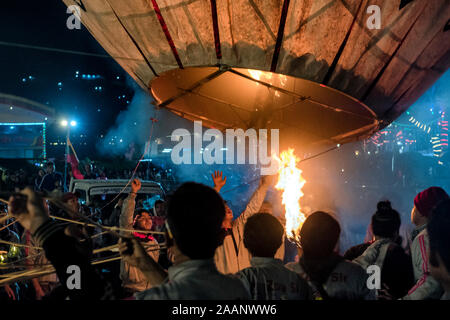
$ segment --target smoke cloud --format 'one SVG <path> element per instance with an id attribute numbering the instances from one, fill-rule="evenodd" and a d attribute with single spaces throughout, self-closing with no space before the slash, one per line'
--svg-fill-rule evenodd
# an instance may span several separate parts
<path id="1" fill-rule="evenodd" d="M 131 102 L 128 106 L 127 110 L 120 112 L 117 117 L 115 125 L 111 128 L 102 140 L 96 145 L 99 152 L 105 155 L 110 155 L 115 156 L 120 155 L 124 155 L 134 143 L 139 152 L 143 151 L 143 146 L 145 146 L 145 142 L 149 139 L 151 124 L 150 118 L 154 112 L 154 108 L 151 103 L 152 99 L 148 93 L 141 89 L 133 82 L 128 81 L 135 90 L 135 94 Z"/>
<path id="2" fill-rule="evenodd" d="M 156 143 L 156 139 L 162 139 L 168 147 L 175 142 L 170 141 L 172 132 L 176 129 L 183 128 L 193 133 L 193 122 L 186 120 L 163 109 L 157 110 L 152 103 L 154 101 L 150 94 L 140 88 L 132 80 L 128 79 L 135 92 L 134 96 L 127 109 L 119 114 L 114 125 L 97 145 L 98 152 L 108 156 L 120 156 L 127 155 L 134 146 L 136 160 L 136 155 L 140 156 L 144 151 L 145 145 L 149 138 L 152 124 L 151 117 L 158 120 L 153 124 L 152 139 L 152 149 Z M 180 183 L 191 181 L 213 186 L 211 175 L 217 170 L 222 171 L 227 178 L 227 183 L 223 190 L 222 195 L 225 200 L 229 201 L 235 216 L 239 215 L 244 209 L 251 195 L 258 185 L 259 168 L 254 165 L 228 165 L 184 164 L 176 165 L 171 162 L 170 153 L 160 154 L 152 157 L 152 162 L 163 169 L 171 169 Z M 209 144 L 205 142 L 203 146 Z"/>

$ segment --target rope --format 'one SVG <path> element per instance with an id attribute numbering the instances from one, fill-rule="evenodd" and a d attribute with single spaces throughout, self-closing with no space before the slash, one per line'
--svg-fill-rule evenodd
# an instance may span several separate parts
<path id="1" fill-rule="evenodd" d="M 15 272 L 15 273 L 4 274 L 3 276 L 8 276 L 7 278 L 0 280 L 0 286 L 3 285 L 18 281 L 16 279 L 20 280 L 20 279 L 24 277 L 31 276 L 29 279 L 34 278 L 39 276 L 39 272 L 43 272 L 43 270 L 50 269 L 45 272 L 49 272 L 45 274 L 50 274 L 56 271 L 55 270 L 50 264 L 50 266 L 42 267 L 42 268 L 24 271 Z"/>
<path id="2" fill-rule="evenodd" d="M 100 224 L 96 223 L 92 221 L 94 223 L 88 223 L 61 217 L 50 215 L 50 218 L 63 221 L 81 225 L 93 227 L 97 227 L 103 230 L 107 230 L 104 232 L 116 233 L 116 231 L 131 232 L 129 233 L 136 232 L 147 234 L 148 233 L 165 235 L 165 232 L 145 230 L 128 229 L 126 228 L 104 226 Z M 81 218 L 86 220 L 91 221 L 90 219 L 79 214 L 68 208 L 64 205 L 59 204 L 55 199 L 48 199 L 60 208 L 66 211 L 69 211 L 76 214 Z M 0 198 L 0 202 L 9 203 L 5 200 Z M 15 219 L 14 223 L 18 221 Z M 0 229 L 0 231 L 2 230 L 4 229 Z"/>
<path id="3" fill-rule="evenodd" d="M 117 231 L 130 232 L 130 233 L 134 232 L 143 233 L 158 234 L 165 235 L 165 232 L 156 231 L 144 230 L 130 229 L 117 227 L 113 226 L 113 227 L 96 224 L 87 223 L 79 221 L 61 217 L 50 215 L 50 217 L 54 219 L 72 223 L 91 227 L 97 227 L 101 226 L 101 229 L 106 230 L 102 233 L 114 232 Z"/>
<path id="4" fill-rule="evenodd" d="M 89 237 L 92 239 L 96 238 L 104 234 L 110 233 L 108 232 L 110 231 L 105 231 L 98 233 L 91 236 Z"/>
<path id="5" fill-rule="evenodd" d="M 0 265 L 0 269 L 7 269 L 15 267 L 19 262 L 25 261 L 42 255 L 43 253 L 44 255 L 44 251 L 40 251 L 40 252 L 35 254 L 24 257 L 15 261 L 3 264 Z M 32 266 L 32 264 L 30 264 L 26 266 Z M 1 278 L 3 276 L 1 275 L 0 275 Z"/>
<path id="6" fill-rule="evenodd" d="M 39 250 L 43 250 L 43 248 L 19 243 L 12 242 L 0 239 L 0 243 L 6 244 L 18 247 L 23 247 L 35 249 Z M 116 245 L 113 245 L 101 248 L 95 249 L 93 251 L 94 254 L 112 249 L 118 246 L 118 243 L 114 244 Z M 149 244 L 143 243 L 141 244 L 145 247 L 155 246 L 158 245 L 161 247 L 166 245 L 165 241 L 164 243 L 158 244 Z"/>
<path id="7" fill-rule="evenodd" d="M 337 145 L 333 147 L 324 151 L 318 153 L 312 156 L 306 158 L 299 161 L 299 163 L 315 158 L 319 156 L 327 153 L 336 149 L 340 148 L 340 145 Z"/>
<path id="8" fill-rule="evenodd" d="M 118 260 L 121 260 L 122 257 L 121 256 L 118 256 L 114 257 L 107 259 L 99 261 L 96 261 L 92 262 L 92 265 L 96 265 L 98 264 L 105 263 Z"/>
<path id="9" fill-rule="evenodd" d="M 53 266 L 47 266 L 37 269 L 17 272 L 0 275 L 0 277 L 5 277 L 5 279 L 0 280 L 0 286 L 23 280 L 27 280 L 47 275 L 54 273 L 56 271 Z M 103 259 L 92 261 L 91 262 L 92 265 L 96 265 L 113 261 L 119 260 L 123 257 L 119 256 L 114 257 L 108 257 Z M 155 249 L 149 250 L 146 252 L 153 251 L 158 251 L 162 249 L 162 248 Z"/>
<path id="10" fill-rule="evenodd" d="M 12 242 L 0 239 L 0 243 L 6 244 L 18 247 L 24 247 L 36 249 L 42 249 L 41 247 L 37 247 L 24 244 Z"/>
<path id="11" fill-rule="evenodd" d="M 0 231 L 1 231 L 16 223 L 17 221 L 18 220 L 14 220 L 14 221 L 10 223 L 5 226 L 4 225 L 1 229 L 0 227 Z"/>
<path id="12" fill-rule="evenodd" d="M 123 192 L 128 186 L 134 178 L 135 173 L 136 173 L 141 161 L 144 157 L 151 145 L 151 139 L 152 139 L 154 123 L 155 123 L 156 119 L 152 119 L 152 123 L 148 143 L 145 149 L 134 170 L 129 181 L 128 182 L 118 194 L 110 201 L 99 210 L 102 210 L 109 205 L 115 201 Z"/>
<path id="13" fill-rule="evenodd" d="M 337 145 L 324 151 L 318 153 L 309 157 L 299 160 L 299 163 L 313 159 L 319 156 L 327 153 L 336 149 L 340 148 L 340 144 L 338 147 Z M 260 177 L 259 177 L 255 179 L 254 179 L 237 186 L 227 190 L 221 192 L 221 194 L 227 193 L 244 186 L 248 186 L 248 185 L 258 181 L 260 180 Z"/>
<path id="14" fill-rule="evenodd" d="M 11 217 L 7 215 L 9 214 L 5 214 L 1 216 L 0 219 L 0 224 L 4 222 L 5 221 L 9 220 Z M 8 201 L 5 200 L 0 198 L 0 202 L 4 203 L 4 204 L 8 205 Z"/>
<path id="15" fill-rule="evenodd" d="M 41 263 L 25 264 L 13 265 L 8 267 L 2 266 L 0 266 L 0 269 L 22 269 L 33 270 L 35 269 L 29 267 L 37 267 L 48 266 L 52 264 L 49 262 L 45 263 Z M 9 277 L 4 275 L 6 274 L 2 275 L 0 275 L 0 278 L 7 278 Z M 22 271 L 18 271 L 13 274 L 17 274 Z M 6 275 L 8 275 L 7 273 Z"/>
<path id="16" fill-rule="evenodd" d="M 29 269 L 31 267 L 39 267 L 51 265 L 51 262 L 45 263 L 21 264 L 18 263 L 36 256 L 42 255 L 43 251 L 41 253 L 26 257 L 10 263 L 0 265 L 0 270 L 11 269 L 16 269 L 25 268 Z M 151 251 L 162 250 L 167 249 L 166 243 L 156 244 L 150 244 L 142 243 L 142 244 L 146 250 L 146 252 Z M 107 251 L 114 251 L 114 249 L 118 248 L 118 242 L 116 244 L 101 248 L 93 250 L 93 254 L 96 254 Z M 12 274 L 16 274 L 19 272 L 14 272 L 7 274 L 0 274 L 0 278 L 6 278 Z M 147 249 L 152 247 L 158 247 L 151 250 L 147 250 Z"/>
<path id="17" fill-rule="evenodd" d="M 65 221 L 71 222 L 84 225 L 96 227 L 100 228 L 102 230 L 109 230 L 111 234 L 119 238 L 123 237 L 114 230 L 116 230 L 120 228 L 112 227 L 107 227 L 100 224 L 94 221 L 89 218 L 84 216 L 77 212 L 73 210 L 64 203 L 59 200 L 59 199 L 46 196 L 47 197 L 43 197 L 43 198 L 48 200 L 53 203 L 56 207 L 81 219 L 85 221 L 87 221 L 87 223 L 83 223 L 79 221 L 72 220 L 59 217 L 56 219 L 65 219 Z"/>

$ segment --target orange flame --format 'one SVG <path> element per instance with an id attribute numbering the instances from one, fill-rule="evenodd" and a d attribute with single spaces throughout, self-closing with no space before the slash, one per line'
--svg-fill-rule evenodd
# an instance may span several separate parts
<path id="1" fill-rule="evenodd" d="M 294 154 L 294 149 L 290 149 L 280 154 L 279 165 L 279 179 L 275 187 L 277 190 L 283 190 L 282 198 L 282 202 L 285 207 L 285 214 L 286 224 L 285 228 L 287 237 L 291 240 L 298 241 L 298 234 L 302 225 L 306 218 L 304 214 L 301 210 L 299 201 L 303 194 L 302 189 L 306 181 L 301 174 L 303 171 L 296 167 L 298 160 Z"/>

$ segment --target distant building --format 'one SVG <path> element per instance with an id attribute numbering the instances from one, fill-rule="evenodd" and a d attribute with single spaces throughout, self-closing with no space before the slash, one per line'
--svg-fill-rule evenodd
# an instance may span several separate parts
<path id="1" fill-rule="evenodd" d="M 25 159 L 46 159 L 46 123 L 54 118 L 54 109 L 42 104 L 20 97 L 12 95 L 0 93 L 0 158 L 16 159 L 20 158 Z"/>

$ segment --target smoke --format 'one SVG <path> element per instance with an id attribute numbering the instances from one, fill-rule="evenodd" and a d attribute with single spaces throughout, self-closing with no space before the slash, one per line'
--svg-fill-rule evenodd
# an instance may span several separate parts
<path id="1" fill-rule="evenodd" d="M 260 168 L 254 165 L 241 165 L 235 164 L 231 165 L 223 164 L 216 164 L 212 165 L 204 164 L 184 164 L 174 165 L 171 161 L 170 157 L 166 158 L 159 158 L 153 159 L 153 163 L 164 169 L 171 168 L 175 174 L 178 182 L 181 184 L 185 182 L 192 181 L 213 187 L 212 175 L 216 171 L 221 171 L 227 179 L 226 184 L 223 188 L 220 193 L 223 199 L 226 200 L 233 212 L 236 218 L 240 213 L 244 211 L 247 204 L 251 196 L 256 189 L 259 183 L 260 173 Z M 189 130 L 190 127 L 185 128 Z"/>
<path id="2" fill-rule="evenodd" d="M 144 151 L 146 143 L 150 137 L 150 131 L 152 131 L 152 147 L 156 143 L 156 139 L 162 139 L 165 146 L 170 147 L 171 143 L 171 134 L 176 129 L 183 128 L 193 133 L 193 122 L 184 119 L 164 109 L 157 110 L 152 103 L 154 101 L 150 94 L 138 87 L 132 79 L 128 78 L 129 85 L 135 90 L 134 97 L 126 110 L 119 113 L 114 125 L 107 133 L 104 138 L 97 143 L 97 150 L 104 155 L 111 156 L 127 156 L 134 149 L 134 159 L 138 159 Z M 176 165 L 171 162 L 170 153 L 153 157 L 151 162 L 165 170 L 171 169 L 180 183 L 191 181 L 213 186 L 211 175 L 217 170 L 222 171 L 227 178 L 227 182 L 222 191 L 223 198 L 229 202 L 235 216 L 239 215 L 245 208 L 251 195 L 258 185 L 259 169 L 253 165 L 228 165 L 184 164 Z M 151 130 L 152 123 L 151 118 L 158 120 L 153 125 L 153 130 Z"/>
<path id="3" fill-rule="evenodd" d="M 102 140 L 98 142 L 97 147 L 98 151 L 102 154 L 111 156 L 124 155 L 134 147 L 136 152 L 143 153 L 145 142 L 149 139 L 151 126 L 151 118 L 154 113 L 154 107 L 151 103 L 152 99 L 150 95 L 140 88 L 133 82 L 128 81 L 134 89 L 135 94 L 131 102 L 126 110 L 119 113 L 114 126 L 107 133 Z"/>

